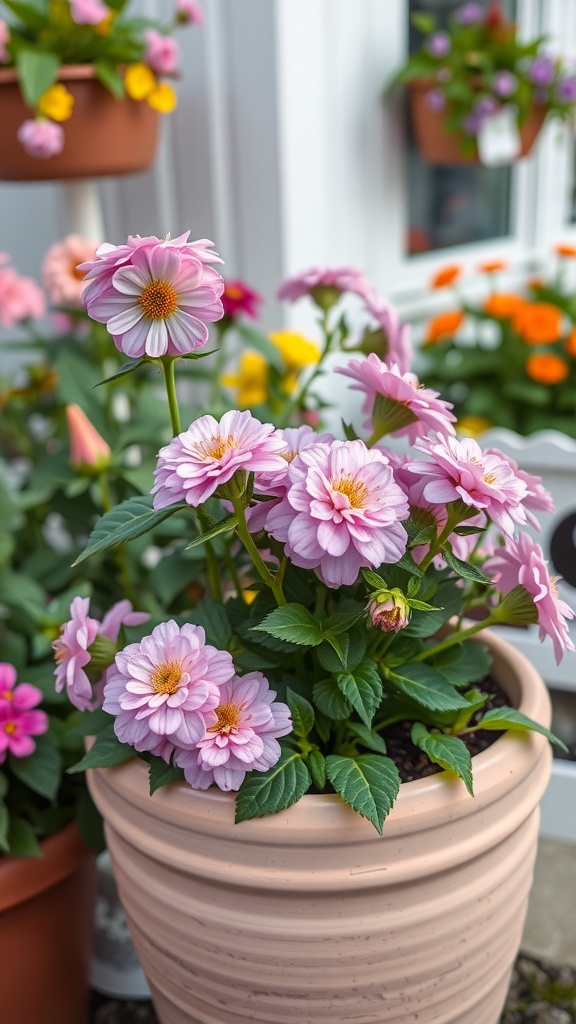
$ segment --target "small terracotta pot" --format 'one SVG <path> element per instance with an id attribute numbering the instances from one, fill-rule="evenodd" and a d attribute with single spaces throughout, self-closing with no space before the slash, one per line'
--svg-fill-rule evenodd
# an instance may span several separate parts
<path id="1" fill-rule="evenodd" d="M 468 156 L 461 151 L 459 135 L 448 132 L 444 126 L 445 111 L 435 110 L 428 105 L 428 95 L 435 86 L 430 81 L 417 79 L 408 83 L 411 121 L 417 145 L 424 160 L 431 164 L 455 165 L 480 163 L 477 153 Z M 546 115 L 543 107 L 535 106 L 525 124 L 520 128 L 521 150 L 518 159 L 529 154 L 543 125 Z"/>
<path id="2" fill-rule="evenodd" d="M 108 847 L 136 947 L 162 1024 L 345 1024 L 432 1024 L 497 1024 L 520 941 L 536 851 L 540 800 L 550 775 L 551 751 L 541 734 L 505 734 L 474 759 L 475 797 L 470 797 L 461 781 L 442 773 L 403 785 L 381 836 L 335 795 L 309 795 L 279 814 L 234 825 L 234 795 L 173 784 L 149 797 L 147 764 L 137 759 L 117 768 L 93 770 L 88 778 L 92 794 L 105 819 Z M 546 688 L 534 668 L 505 641 L 483 635 L 494 656 L 494 675 L 515 706 L 547 725 L 551 711 Z"/>
<path id="3" fill-rule="evenodd" d="M 2 144 L 0 148 L 0 181 L 36 181 L 60 179 L 73 179 L 130 173 L 143 170 L 151 164 L 156 151 L 159 114 L 145 102 L 136 102 L 128 98 L 118 100 L 96 79 L 93 65 L 69 65 L 61 68 L 58 78 L 74 96 L 74 110 L 71 118 L 62 123 L 65 139 L 63 153 L 44 159 L 28 156 L 17 138 L 17 131 L 23 122 L 34 115 L 22 100 L 15 70 L 0 68 L 0 122 L 2 126 Z"/>
<path id="4" fill-rule="evenodd" d="M 43 858 L 0 856 L 0 1018 L 3 1024 L 81 1024 L 87 1009 L 89 968 L 92 940 L 95 890 L 95 858 L 80 841 L 76 827 L 73 823 L 41 842 Z"/>

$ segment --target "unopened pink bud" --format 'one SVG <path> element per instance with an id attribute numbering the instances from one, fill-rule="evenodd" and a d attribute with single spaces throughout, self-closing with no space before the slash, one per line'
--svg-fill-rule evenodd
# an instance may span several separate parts
<path id="1" fill-rule="evenodd" d="M 72 466 L 81 469 L 89 469 L 96 472 L 103 470 L 111 463 L 111 450 L 109 446 L 97 431 L 81 408 L 74 403 L 66 407 L 67 422 L 70 440 Z"/>
<path id="2" fill-rule="evenodd" d="M 409 624 L 411 614 L 409 606 L 405 600 L 391 594 L 384 600 L 373 600 L 367 608 L 371 619 L 372 625 L 384 632 L 398 632 Z"/>

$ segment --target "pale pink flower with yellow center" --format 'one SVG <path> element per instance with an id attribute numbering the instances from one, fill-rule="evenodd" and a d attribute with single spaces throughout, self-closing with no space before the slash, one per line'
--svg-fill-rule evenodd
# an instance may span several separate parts
<path id="1" fill-rule="evenodd" d="M 73 20 L 79 25 L 87 24 L 92 25 L 98 24 L 106 19 L 110 14 L 110 8 L 100 0 L 70 0 L 70 12 Z"/>
<path id="2" fill-rule="evenodd" d="M 507 461 L 515 475 L 527 485 L 527 493 L 522 503 L 526 512 L 526 519 L 533 529 L 540 531 L 542 527 L 538 518 L 531 510 L 553 513 L 555 509 L 554 501 L 549 491 L 543 486 L 541 477 L 529 473 L 525 470 L 521 469 L 512 457 L 496 449 L 486 448 L 484 454 L 495 454 Z"/>
<path id="3" fill-rule="evenodd" d="M 64 131 L 60 124 L 45 118 L 39 119 L 29 119 L 23 122 L 17 132 L 17 138 L 28 155 L 38 159 L 47 159 L 62 152 L 65 140 Z"/>
<path id="4" fill-rule="evenodd" d="M 205 345 L 208 339 L 208 323 L 218 321 L 224 313 L 220 297 L 225 286 L 221 275 L 206 264 L 220 259 L 206 248 L 212 244 L 206 240 L 187 243 L 188 233 L 174 240 L 131 236 L 125 246 L 102 246 L 97 250 L 96 259 L 80 265 L 78 269 L 85 272 L 89 283 L 82 295 L 88 314 L 95 320 L 106 324 L 117 348 L 131 358 L 139 358 L 145 355 L 156 358 L 166 355 L 183 355 Z"/>
<path id="5" fill-rule="evenodd" d="M 527 484 L 517 475 L 507 459 L 497 449 L 485 454 L 474 439 L 449 437 L 437 434 L 435 439 L 425 438 L 415 445 L 416 449 L 427 454 L 431 461 L 414 461 L 405 467 L 412 473 L 427 477 L 429 481 L 423 489 L 424 498 L 434 504 L 448 504 L 458 500 L 478 512 L 484 512 L 497 528 L 509 537 L 513 536 L 515 524 L 526 524 L 526 513 L 522 503 L 527 493 Z"/>
<path id="6" fill-rule="evenodd" d="M 78 269 L 78 265 L 94 257 L 98 243 L 87 240 L 78 234 L 70 234 L 61 241 L 54 244 L 47 250 L 42 263 L 42 276 L 43 284 L 53 305 L 77 308 L 82 308 L 82 295 L 87 283 L 83 272 Z"/>
<path id="7" fill-rule="evenodd" d="M 205 734 L 193 750 L 177 750 L 174 759 L 176 764 L 183 768 L 187 780 L 193 788 L 207 789 L 213 782 L 224 791 L 238 790 L 248 771 L 266 771 L 278 761 L 281 751 L 277 738 L 292 732 L 292 723 L 288 706 L 274 700 L 276 693 L 269 688 L 268 682 L 260 672 L 252 672 L 242 677 L 236 676 L 220 687 L 220 701 L 214 711 L 205 716 L 206 726 Z"/>
<path id="8" fill-rule="evenodd" d="M 8 257 L 4 255 L 0 262 L 0 325 L 10 328 L 27 318 L 36 319 L 43 316 L 46 308 L 44 294 L 38 285 L 31 278 L 20 276 L 13 267 L 6 265 Z"/>
<path id="9" fill-rule="evenodd" d="M 230 481 L 236 472 L 271 472 L 284 470 L 285 464 L 282 456 L 286 449 L 286 443 L 277 434 L 272 424 L 263 424 L 248 411 L 231 410 L 225 413 L 219 422 L 210 415 L 201 417 L 160 451 L 155 475 L 156 479 L 152 492 L 156 510 L 184 500 L 194 508 L 203 503 L 222 485 Z"/>
<path id="10" fill-rule="evenodd" d="M 392 469 L 385 455 L 377 449 L 368 449 L 362 440 L 316 444 L 302 450 L 289 466 L 289 484 L 284 498 L 268 515 L 265 528 L 276 539 L 284 543 L 286 554 L 298 566 L 314 570 L 326 585 L 333 588 L 354 584 L 362 567 L 375 567 L 400 560 L 406 549 L 407 535 L 400 521 L 409 515 L 409 506 L 405 495 L 394 479 Z"/>
<path id="11" fill-rule="evenodd" d="M 499 590 L 505 594 L 519 585 L 523 587 L 533 599 L 538 617 L 540 642 L 550 635 L 552 640 L 556 662 L 559 664 L 565 652 L 575 650 L 566 620 L 574 618 L 574 611 L 559 597 L 555 579 L 549 576 L 548 563 L 540 546 L 527 533 L 522 533 L 517 541 L 509 540 L 506 546 L 495 549 L 492 557 L 485 562 L 483 568 L 494 580 Z"/>
<path id="12" fill-rule="evenodd" d="M 144 60 L 155 73 L 159 74 L 172 75 L 177 71 L 180 59 L 180 47 L 175 39 L 151 27 L 144 32 L 145 46 Z"/>
<path id="13" fill-rule="evenodd" d="M 189 624 L 181 626 L 171 620 L 157 626 L 138 643 L 130 644 L 116 655 L 115 667 L 109 670 L 105 687 L 103 709 L 116 717 L 115 732 L 120 740 L 135 745 L 135 741 L 141 744 L 147 735 L 150 742 L 157 745 L 162 738 L 174 745 L 188 748 L 198 743 L 205 733 L 205 716 L 220 704 L 220 688 L 235 674 L 231 656 L 205 643 L 205 633 L 201 627 Z"/>
<path id="14" fill-rule="evenodd" d="M 452 404 L 439 398 L 437 392 L 421 386 L 416 375 L 408 372 L 402 373 L 398 365 L 385 363 L 373 352 L 363 360 L 351 359 L 345 367 L 337 368 L 337 372 L 356 381 L 350 388 L 366 393 L 362 411 L 368 417 L 364 424 L 365 429 L 377 430 L 379 417 L 377 402 L 379 396 L 387 400 L 387 409 L 384 417 L 388 422 L 384 431 L 394 436 L 406 436 L 411 444 L 429 430 L 439 430 L 449 434 L 454 433 L 453 423 L 457 418 L 451 413 Z M 401 424 L 404 414 L 410 421 L 394 429 L 396 418 Z"/>

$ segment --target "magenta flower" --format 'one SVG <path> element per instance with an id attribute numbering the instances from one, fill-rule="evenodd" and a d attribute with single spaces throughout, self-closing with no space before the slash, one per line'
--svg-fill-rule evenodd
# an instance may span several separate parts
<path id="1" fill-rule="evenodd" d="M 29 156 L 40 159 L 47 159 L 62 152 L 64 145 L 64 131 L 61 125 L 48 119 L 28 119 L 22 123 L 17 132 L 17 138 Z"/>
<path id="2" fill-rule="evenodd" d="M 520 468 L 514 459 L 496 449 L 486 448 L 484 454 L 492 454 L 504 459 L 510 466 L 514 474 L 527 485 L 527 493 L 522 502 L 525 510 L 527 522 L 537 531 L 541 531 L 541 524 L 537 516 L 533 514 L 531 510 L 554 513 L 555 507 L 552 495 L 543 486 L 541 477 L 531 474 Z"/>
<path id="3" fill-rule="evenodd" d="M 327 586 L 334 588 L 354 583 L 361 567 L 375 567 L 400 560 L 406 549 L 407 535 L 399 520 L 406 519 L 410 511 L 406 497 L 396 482 L 386 456 L 377 449 L 369 450 L 361 440 L 315 444 L 303 450 L 292 462 L 289 469 L 290 485 L 284 498 L 268 515 L 265 527 L 273 537 L 285 544 L 286 553 L 296 565 L 314 570 Z"/>
<path id="4" fill-rule="evenodd" d="M 511 538 L 516 524 L 526 524 L 526 513 L 522 503 L 526 496 L 528 486 L 516 474 L 505 456 L 493 449 L 489 455 L 483 451 L 475 440 L 468 438 L 458 439 L 437 434 L 435 439 L 425 438 L 415 445 L 416 449 L 429 455 L 431 461 L 414 461 L 405 467 L 411 472 L 430 478 L 423 490 L 424 497 L 432 503 L 445 504 L 459 500 L 477 512 L 484 512 L 498 529 Z"/>
<path id="5" fill-rule="evenodd" d="M 350 359 L 346 367 L 337 368 L 337 372 L 349 377 L 357 382 L 350 387 L 366 393 L 362 411 L 369 416 L 363 425 L 367 429 L 373 430 L 379 427 L 374 418 L 374 409 L 377 396 L 381 395 L 397 405 L 400 414 L 402 405 L 410 417 L 410 422 L 396 429 L 386 429 L 381 432 L 388 432 L 395 436 L 407 436 L 410 443 L 414 443 L 422 434 L 430 430 L 437 430 L 451 434 L 455 432 L 452 424 L 456 418 L 451 412 L 452 404 L 439 398 L 436 391 L 421 387 L 415 373 L 402 373 L 397 365 L 389 365 L 381 360 L 375 353 L 371 353 L 365 360 Z M 391 426 L 396 416 L 396 412 L 393 405 L 390 412 Z"/>
<path id="6" fill-rule="evenodd" d="M 176 764 L 183 768 L 187 780 L 193 788 L 206 789 L 214 782 L 223 791 L 238 790 L 248 771 L 267 771 L 279 760 L 281 749 L 276 738 L 291 733 L 292 727 L 289 708 L 285 704 L 275 701 L 276 693 L 269 689 L 269 683 L 260 672 L 252 672 L 242 677 L 236 676 L 220 688 L 220 702 L 213 712 L 206 716 L 206 732 L 193 750 L 177 750 L 174 759 Z"/>
<path id="7" fill-rule="evenodd" d="M 242 313 L 255 320 L 258 315 L 258 307 L 262 301 L 262 296 L 238 280 L 226 280 L 222 297 L 222 302 L 225 316 L 231 319 L 237 319 Z"/>
<path id="8" fill-rule="evenodd" d="M 87 24 L 91 25 L 95 25 L 105 20 L 110 15 L 110 8 L 100 0 L 70 0 L 70 12 L 73 20 L 79 25 Z"/>
<path id="9" fill-rule="evenodd" d="M 231 656 L 205 643 L 205 633 L 201 627 L 185 623 L 181 628 L 174 620 L 156 626 L 140 643 L 130 644 L 116 655 L 115 668 L 109 670 L 104 691 L 103 709 L 116 716 L 127 712 L 115 721 L 115 733 L 121 741 L 135 745 L 135 739 L 141 743 L 147 731 L 155 736 L 155 744 L 160 736 L 176 746 L 189 747 L 195 745 L 205 733 L 204 715 L 214 710 L 220 702 L 220 687 L 235 674 Z"/>
<path id="10" fill-rule="evenodd" d="M 549 576 L 548 565 L 541 548 L 527 533 L 522 533 L 517 541 L 512 540 L 508 541 L 506 547 L 497 548 L 492 556 L 484 565 L 485 571 L 492 576 L 500 591 L 505 594 L 520 584 L 533 598 L 538 616 L 540 642 L 550 635 L 553 643 L 555 659 L 558 665 L 566 651 L 575 651 L 566 620 L 574 618 L 574 611 L 559 597 L 555 579 Z"/>
<path id="11" fill-rule="evenodd" d="M 285 280 L 278 290 L 277 295 L 279 299 L 292 302 L 304 296 L 309 295 L 316 299 L 321 298 L 323 293 L 329 293 L 332 299 L 331 305 L 338 299 L 342 293 L 351 292 L 365 299 L 372 294 L 372 288 L 359 270 L 350 267 L 332 268 L 321 268 L 313 267 Z"/>
<path id="12" fill-rule="evenodd" d="M 147 621 L 149 617 L 148 613 L 133 612 L 131 603 L 125 600 L 117 603 L 109 610 L 102 623 L 89 616 L 90 598 L 74 597 L 70 607 L 71 619 L 62 626 L 60 636 L 52 644 L 56 659 L 55 684 L 56 692 L 60 692 L 66 687 L 68 697 L 73 705 L 81 710 L 91 710 L 100 703 L 99 699 L 103 681 L 101 677 L 94 686 L 85 670 L 91 660 L 89 649 L 98 635 L 103 636 L 115 644 L 121 625 L 135 626 Z"/>
<path id="13" fill-rule="evenodd" d="M 425 100 L 426 104 L 429 109 L 435 111 L 442 110 L 446 104 L 446 99 L 444 94 L 441 89 L 435 88 L 430 90 L 426 93 Z"/>
<path id="14" fill-rule="evenodd" d="M 22 710 L 3 704 L 0 707 L 0 765 L 4 762 L 8 753 L 18 758 L 28 757 L 35 750 L 36 744 L 32 736 L 43 734 L 47 731 L 49 724 L 48 716 L 42 710 Z M 41 700 L 42 697 L 41 691 L 37 691 Z"/>
<path id="15" fill-rule="evenodd" d="M 128 254 L 106 251 L 100 268 L 95 261 L 80 265 L 80 269 L 90 268 L 86 276 L 92 278 L 83 295 L 88 314 L 95 320 L 106 324 L 117 348 L 133 359 L 146 355 L 156 358 L 166 355 L 182 355 L 205 345 L 208 338 L 207 323 L 220 319 L 224 313 L 220 299 L 224 286 L 221 276 L 201 260 L 194 251 L 195 243 L 184 245 L 180 239 L 167 241 L 142 239 L 138 245 L 129 249 Z M 123 260 L 117 267 L 116 259 Z"/>
<path id="16" fill-rule="evenodd" d="M 482 20 L 484 12 L 481 4 L 474 2 L 468 2 L 459 7 L 455 12 L 454 16 L 457 22 L 462 25 L 468 25 L 476 23 Z"/>
<path id="17" fill-rule="evenodd" d="M 184 500 L 194 507 L 203 503 L 222 485 L 228 482 L 237 471 L 254 472 L 274 472 L 286 468 L 283 455 L 287 446 L 271 424 L 263 424 L 248 411 L 230 410 L 223 415 L 219 424 L 210 414 L 201 417 L 159 452 L 155 483 L 151 493 L 155 495 L 154 508 L 159 509 Z"/>
<path id="18" fill-rule="evenodd" d="M 9 258 L 0 253 L 0 325 L 10 328 L 28 318 L 34 319 L 42 317 L 45 313 L 46 307 L 44 294 L 37 284 L 30 278 L 19 275 L 13 267 L 5 265 Z"/>
<path id="19" fill-rule="evenodd" d="M 42 690 L 28 683 L 21 683 L 16 686 L 17 674 L 15 667 L 9 663 L 0 663 L 0 709 L 11 710 L 15 714 L 20 714 L 37 706 L 42 700 Z"/>
<path id="20" fill-rule="evenodd" d="M 179 45 L 173 38 L 162 33 L 151 27 L 144 32 L 145 46 L 144 60 L 157 74 L 172 75 L 177 71 L 181 55 Z"/>

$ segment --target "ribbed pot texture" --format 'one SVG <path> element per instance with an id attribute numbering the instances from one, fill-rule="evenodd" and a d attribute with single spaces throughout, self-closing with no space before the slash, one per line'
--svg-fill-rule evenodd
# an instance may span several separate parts
<path id="1" fill-rule="evenodd" d="M 536 852 L 540 800 L 550 775 L 551 753 L 547 740 L 538 734 L 505 733 L 474 759 L 475 798 L 469 796 L 462 782 L 445 772 L 403 785 L 381 836 L 334 795 L 309 795 L 283 813 L 234 825 L 234 796 L 214 790 L 199 792 L 177 783 L 148 796 L 147 766 L 137 759 L 117 768 L 91 771 L 90 790 L 105 819 L 109 851 L 135 943 L 162 1024 L 379 1024 L 497 1024 L 521 937 Z M 550 707 L 546 688 L 531 664 L 502 639 L 484 636 L 494 654 L 494 675 L 515 706 L 541 723 L 549 725 Z"/>

